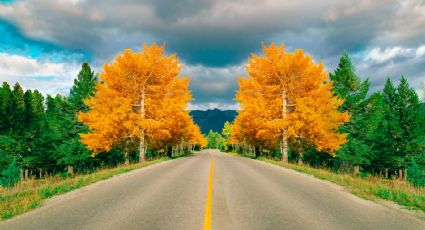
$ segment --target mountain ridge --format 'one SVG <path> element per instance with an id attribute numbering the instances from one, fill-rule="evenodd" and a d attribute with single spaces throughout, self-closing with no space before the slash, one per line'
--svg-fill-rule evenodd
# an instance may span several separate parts
<path id="1" fill-rule="evenodd" d="M 190 115 L 191 115 L 195 123 L 201 128 L 201 132 L 206 135 L 210 130 L 221 133 L 223 126 L 226 121 L 233 122 L 237 114 L 237 111 L 233 110 L 227 110 L 212 109 L 208 110 L 194 110 L 190 111 Z"/>

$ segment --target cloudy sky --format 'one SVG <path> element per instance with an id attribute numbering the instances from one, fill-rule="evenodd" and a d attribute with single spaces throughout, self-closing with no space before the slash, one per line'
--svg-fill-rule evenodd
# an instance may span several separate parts
<path id="1" fill-rule="evenodd" d="M 245 75 L 244 65 L 250 54 L 260 52 L 262 43 L 284 43 L 289 51 L 300 47 L 312 55 L 316 61 L 324 63 L 328 71 L 332 71 L 337 65 L 339 57 L 345 50 L 349 52 L 360 76 L 371 80 L 373 90 L 380 90 L 388 76 L 397 81 L 402 74 L 407 77 L 411 85 L 422 95 L 425 81 L 425 0 L 348 0 L 302 0 L 294 1 L 272 0 L 182 0 L 178 1 L 154 0 L 139 1 L 135 0 L 0 0 L 0 81 L 19 82 L 24 88 L 39 89 L 44 93 L 66 93 L 78 71 L 82 61 L 88 61 L 98 72 L 102 63 L 109 62 L 125 48 L 139 49 L 142 43 L 166 43 L 167 52 L 177 54 L 184 65 L 183 75 L 191 77 L 191 88 L 195 100 L 191 104 L 191 108 L 203 109 L 212 108 L 235 108 L 236 104 L 232 99 L 237 88 L 236 77 Z"/>

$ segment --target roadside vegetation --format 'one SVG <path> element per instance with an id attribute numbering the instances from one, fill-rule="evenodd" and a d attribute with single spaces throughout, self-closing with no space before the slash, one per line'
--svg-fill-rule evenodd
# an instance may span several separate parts
<path id="1" fill-rule="evenodd" d="M 94 73 L 88 63 L 84 62 L 67 96 L 59 94 L 55 96 L 41 94 L 37 89 L 24 89 L 16 82 L 12 87 L 5 81 L 0 88 L 0 188 L 12 187 L 21 181 L 50 178 L 68 174 L 86 174 L 107 167 L 111 168 L 123 164 L 147 161 L 158 158 L 174 156 L 200 149 L 206 141 L 186 109 L 187 104 L 191 99 L 191 94 L 188 89 L 189 79 L 180 77 L 181 66 L 175 55 L 166 55 L 164 46 L 154 45 L 150 46 L 144 45 L 140 52 L 126 50 L 113 61 L 105 65 L 99 74 Z M 125 75 L 115 73 L 129 73 Z"/>
<path id="2" fill-rule="evenodd" d="M 329 76 L 322 65 L 316 63 L 300 49 L 292 53 L 286 51 L 283 46 L 272 45 L 263 47 L 263 55 L 254 55 L 248 59 L 247 77 L 239 79 L 239 89 L 235 99 L 240 102 L 241 108 L 234 122 L 225 124 L 221 133 L 211 131 L 207 137 L 209 147 L 239 154 L 282 166 L 342 185 L 354 194 L 367 199 L 382 199 L 389 200 L 401 205 L 425 211 L 425 109 L 414 89 L 410 87 L 406 78 L 402 76 L 395 86 L 393 79 L 388 78 L 382 91 L 370 92 L 370 83 L 368 79 L 361 79 L 356 73 L 355 68 L 346 52 L 342 55 L 338 66 Z"/>
<path id="3" fill-rule="evenodd" d="M 119 165 L 118 167 L 110 168 L 100 169 L 88 174 L 79 174 L 71 175 L 67 174 L 57 175 L 41 179 L 24 180 L 11 187 L 0 188 L 0 215 L 1 221 L 29 211 L 42 205 L 45 200 L 54 196 L 62 194 L 91 184 L 103 180 L 110 178 L 117 175 L 158 163 L 173 159 L 190 155 L 190 153 L 186 153 L 182 155 L 171 157 L 164 157 L 156 159 L 140 164 Z"/>
<path id="4" fill-rule="evenodd" d="M 351 173 L 355 175 L 369 175 L 391 179 L 405 180 L 417 187 L 425 187 L 425 109 L 418 96 L 405 77 L 400 78 L 397 85 L 389 77 L 382 91 L 370 92 L 370 84 L 368 79 L 360 79 L 347 53 L 342 54 L 338 67 L 329 75 L 321 64 L 314 63 L 312 57 L 299 50 L 292 53 L 286 51 L 283 46 L 272 45 L 263 47 L 263 55 L 254 55 L 248 59 L 247 71 L 248 76 L 240 79 L 236 100 L 240 102 L 241 108 L 234 122 L 225 124 L 221 134 L 211 132 L 208 136 L 208 146 L 230 151 L 243 152 L 253 156 L 279 160 L 283 162 L 292 162 L 301 165 L 306 164 L 319 168 L 326 168 L 335 173 Z"/>
<path id="5" fill-rule="evenodd" d="M 419 210 L 425 213 L 425 187 L 416 187 L 407 181 L 394 179 L 387 179 L 382 177 L 371 175 L 356 176 L 349 174 L 336 173 L 324 168 L 323 169 L 311 167 L 307 165 L 298 165 L 274 160 L 263 157 L 260 157 L 255 159 L 262 161 L 297 171 L 303 173 L 311 175 L 317 178 L 329 181 L 344 187 L 346 190 L 359 197 L 370 200 L 378 200 L 380 199 L 394 202 L 409 209 Z"/>
<path id="6" fill-rule="evenodd" d="M 43 95 L 37 90 L 24 90 L 17 82 L 12 88 L 5 81 L 0 88 L 0 218 L 6 219 L 40 206 L 44 199 L 73 190 L 110 177 L 155 163 L 192 153 L 205 145 L 206 141 L 186 109 L 188 103 L 191 99 L 191 94 L 188 88 L 190 79 L 179 77 L 181 67 L 175 55 L 165 55 L 165 46 L 151 45 L 144 45 L 139 53 L 127 49 L 112 62 L 105 65 L 99 74 L 94 73 L 88 63 L 84 63 L 70 90 L 68 95 Z"/>

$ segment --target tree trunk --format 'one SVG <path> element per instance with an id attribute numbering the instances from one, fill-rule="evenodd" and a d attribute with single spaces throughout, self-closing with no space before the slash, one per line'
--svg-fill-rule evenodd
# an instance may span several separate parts
<path id="1" fill-rule="evenodd" d="M 403 169 L 400 168 L 398 171 L 398 179 L 401 180 L 403 179 Z"/>
<path id="2" fill-rule="evenodd" d="M 24 174 L 24 180 L 30 179 L 29 178 L 29 170 L 27 169 L 25 169 Z"/>
<path id="3" fill-rule="evenodd" d="M 39 177 L 41 180 L 42 176 L 42 169 L 39 169 Z"/>
<path id="4" fill-rule="evenodd" d="M 126 149 L 124 153 L 125 161 L 125 165 L 129 165 L 130 163 L 129 158 L 129 154 L 127 150 Z"/>
<path id="5" fill-rule="evenodd" d="M 146 160 L 146 155 L 145 130 L 143 126 L 140 131 L 141 132 L 140 136 L 139 151 L 139 163 L 144 163 Z M 144 109 L 145 103 L 145 95 L 144 91 L 142 91 L 140 105 L 140 115 L 143 120 L 145 117 L 145 107 Z"/>
<path id="6" fill-rule="evenodd" d="M 145 132 L 144 128 L 141 128 L 141 133 L 139 147 L 139 163 L 144 163 L 146 160 L 145 143 L 146 145 L 145 140 Z"/>
<path id="7" fill-rule="evenodd" d="M 385 178 L 389 179 L 388 178 L 389 174 L 388 176 L 388 171 L 389 171 L 387 167 L 385 170 Z"/>
<path id="8" fill-rule="evenodd" d="M 404 169 L 403 177 L 404 178 L 402 179 L 407 181 L 407 169 Z"/>
<path id="9" fill-rule="evenodd" d="M 303 161 L 302 156 L 303 158 L 303 154 L 302 150 L 299 150 L 298 155 L 298 163 L 297 161 L 298 165 L 303 165 Z"/>
<path id="10" fill-rule="evenodd" d="M 358 165 L 354 165 L 353 171 L 353 175 L 355 175 L 355 176 L 359 175 L 360 170 L 360 166 Z"/>
<path id="11" fill-rule="evenodd" d="M 68 165 L 67 168 L 67 170 L 70 175 L 74 175 L 74 167 L 72 165 Z"/>
<path id="12" fill-rule="evenodd" d="M 287 163 L 288 161 L 288 151 L 287 134 L 287 130 L 285 127 L 282 131 L 282 136 L 280 148 L 281 148 L 281 154 L 282 162 Z M 286 109 L 287 104 L 286 93 L 285 91 L 282 91 L 282 119 L 286 119 L 287 111 L 287 107 Z"/>
<path id="13" fill-rule="evenodd" d="M 281 158 L 282 162 L 287 163 L 288 161 L 288 145 L 286 137 L 286 130 L 283 131 L 283 132 L 280 148 L 281 154 Z"/>
<path id="14" fill-rule="evenodd" d="M 20 180 L 23 181 L 24 179 L 24 171 L 21 167 L 20 172 Z"/>

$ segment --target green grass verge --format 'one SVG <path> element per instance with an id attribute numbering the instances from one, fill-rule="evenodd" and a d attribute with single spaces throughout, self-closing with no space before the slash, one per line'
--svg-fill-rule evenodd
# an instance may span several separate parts
<path id="1" fill-rule="evenodd" d="M 42 205 L 43 201 L 48 198 L 74 190 L 102 180 L 108 179 L 116 175 L 128 172 L 137 169 L 161 162 L 181 157 L 191 155 L 187 154 L 181 156 L 169 158 L 169 157 L 157 159 L 141 164 L 122 165 L 115 168 L 102 169 L 90 174 L 77 175 L 72 177 L 62 178 L 56 176 L 45 179 L 24 181 L 11 188 L 0 188 L 0 215 L 1 221 L 29 211 Z"/>
<path id="2" fill-rule="evenodd" d="M 391 201 L 410 209 L 420 210 L 425 213 L 425 188 L 417 188 L 405 181 L 397 180 L 390 180 L 375 176 L 359 177 L 346 174 L 340 174 L 332 172 L 326 169 L 313 168 L 306 165 L 297 165 L 278 161 L 262 157 L 258 158 L 252 158 L 254 159 L 269 163 L 290 169 L 303 173 L 308 174 L 320 179 L 329 181 L 344 187 L 346 190 L 359 197 L 370 200 L 377 200 L 381 199 Z M 239 154 L 231 153 L 233 155 L 244 156 Z"/>

